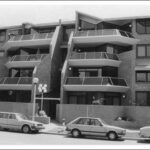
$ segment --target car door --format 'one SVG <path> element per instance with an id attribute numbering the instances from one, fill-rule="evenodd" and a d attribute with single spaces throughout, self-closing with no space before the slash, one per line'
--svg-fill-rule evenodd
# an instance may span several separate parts
<path id="1" fill-rule="evenodd" d="M 8 128 L 8 115 L 10 114 L 2 112 L 0 114 L 0 127 L 4 128 Z"/>
<path id="2" fill-rule="evenodd" d="M 76 122 L 76 127 L 74 127 L 80 130 L 82 134 L 87 135 L 89 134 L 90 126 L 89 124 L 90 120 L 89 118 L 81 118 L 77 121 L 79 122 Z"/>
<path id="3" fill-rule="evenodd" d="M 21 128 L 20 122 L 19 121 L 16 116 L 16 114 L 9 114 L 8 119 L 8 125 L 10 129 L 12 129 L 17 130 Z"/>
<path id="4" fill-rule="evenodd" d="M 95 119 L 90 119 L 90 131 L 92 135 L 106 136 L 107 132 L 107 130 L 104 125 L 99 121 L 101 120 Z"/>

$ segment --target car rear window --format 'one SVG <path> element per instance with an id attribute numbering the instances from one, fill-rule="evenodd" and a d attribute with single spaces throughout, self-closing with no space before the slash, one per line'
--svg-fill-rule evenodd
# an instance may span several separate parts
<path id="1" fill-rule="evenodd" d="M 8 119 L 9 114 L 5 113 L 0 113 L 0 118 Z"/>

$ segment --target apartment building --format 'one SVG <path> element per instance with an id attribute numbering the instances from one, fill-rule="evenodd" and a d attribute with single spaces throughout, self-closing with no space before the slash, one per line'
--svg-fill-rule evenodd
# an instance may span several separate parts
<path id="1" fill-rule="evenodd" d="M 0 28 L 0 39 L 1 43 L 0 56 L 0 109 L 3 110 L 20 111 L 31 115 L 33 102 L 34 88 L 33 78 L 39 78 L 39 83 L 46 83 L 48 86 L 48 90 L 43 97 L 46 97 L 43 108 L 49 116 L 53 118 L 57 117 L 60 122 L 62 118 L 67 118 L 67 115 L 74 109 L 79 108 L 78 113 L 82 115 L 83 111 L 82 107 L 92 106 L 95 111 L 94 107 L 103 106 L 134 106 L 149 106 L 150 88 L 149 82 L 150 80 L 150 62 L 149 58 L 150 54 L 150 40 L 149 36 L 150 30 L 150 17 L 139 17 L 117 18 L 103 19 L 88 15 L 80 12 L 76 12 L 76 17 L 75 21 L 59 21 L 55 23 L 39 24 L 24 23 L 18 26 L 13 26 Z M 39 97 L 36 101 L 40 106 L 40 94 L 37 88 L 36 92 L 36 96 Z M 54 97 L 60 98 L 60 101 L 53 100 Z M 56 104 L 58 104 L 56 111 Z"/>

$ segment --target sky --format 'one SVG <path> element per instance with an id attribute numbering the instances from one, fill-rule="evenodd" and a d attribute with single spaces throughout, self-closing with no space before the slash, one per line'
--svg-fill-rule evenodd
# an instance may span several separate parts
<path id="1" fill-rule="evenodd" d="M 39 23 L 45 23 L 56 22 L 60 19 L 67 21 L 68 20 L 75 20 L 75 12 L 78 11 L 102 18 L 111 18 L 120 17 L 139 16 L 150 16 L 150 2 L 146 1 L 141 1 L 128 2 L 130 1 L 122 2 L 115 2 L 109 1 L 105 2 L 91 1 L 85 2 L 87 1 L 81 2 L 77 1 L 75 2 L 59 1 L 55 2 L 41 1 L 26 2 L 24 1 L 20 2 L 11 1 L 7 2 L 0 2 L 0 27 L 7 26 L 19 25 L 23 23 L 24 22 L 29 22 L 34 24 Z"/>

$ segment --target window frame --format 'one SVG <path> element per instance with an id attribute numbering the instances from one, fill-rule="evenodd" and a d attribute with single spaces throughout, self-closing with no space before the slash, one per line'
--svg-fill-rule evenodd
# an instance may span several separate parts
<path id="1" fill-rule="evenodd" d="M 135 74 L 136 83 L 150 83 L 150 81 L 148 79 L 148 73 L 150 73 L 150 71 L 143 71 L 145 70 L 142 71 L 138 70 L 140 71 L 136 71 Z M 145 73 L 146 75 L 146 81 L 138 81 L 137 78 L 137 73 Z"/>
<path id="2" fill-rule="evenodd" d="M 150 56 L 147 55 L 147 52 L 148 48 L 146 47 L 150 46 L 150 44 L 139 44 L 137 45 L 136 46 L 136 58 L 140 59 L 141 58 L 150 58 Z M 138 56 L 138 47 L 141 47 L 139 46 L 144 46 L 145 48 L 145 56 Z"/>
<path id="3" fill-rule="evenodd" d="M 148 93 L 150 96 L 150 91 L 136 91 L 135 93 L 136 105 L 136 106 L 150 106 L 150 105 L 148 105 Z M 137 105 L 137 93 L 144 93 L 145 94 L 146 92 L 146 105 Z"/>
<path id="4" fill-rule="evenodd" d="M 144 19 L 136 19 L 136 33 L 140 34 L 141 35 L 142 34 L 150 34 L 150 32 L 148 33 L 147 30 L 147 26 L 146 26 L 148 19 L 150 22 L 150 18 L 144 18 Z M 138 21 L 142 21 L 143 20 L 144 24 L 144 33 L 139 33 L 138 30 L 137 25 L 138 27 Z"/>

